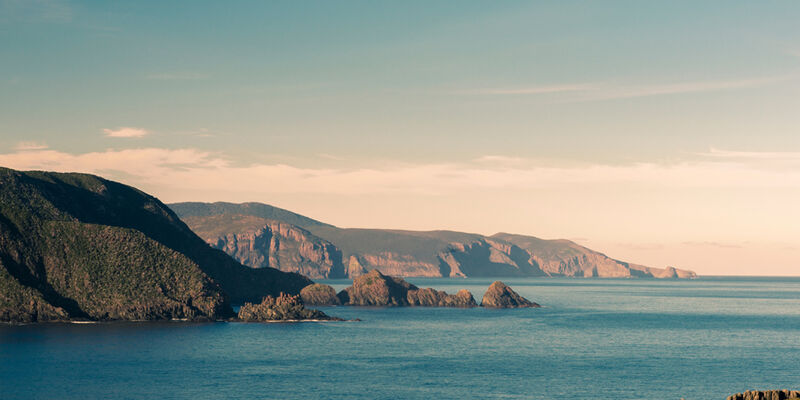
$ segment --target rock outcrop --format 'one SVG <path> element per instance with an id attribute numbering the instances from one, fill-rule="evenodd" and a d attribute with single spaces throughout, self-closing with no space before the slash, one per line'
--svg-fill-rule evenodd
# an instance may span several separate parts
<path id="1" fill-rule="evenodd" d="M 444 291 L 440 291 L 430 288 L 424 288 L 416 290 L 409 290 L 407 294 L 407 299 L 410 306 L 439 307 L 447 307 L 468 308 L 477 307 L 477 304 L 472 294 L 464 288 L 455 294 L 448 294 Z"/>
<path id="2" fill-rule="evenodd" d="M 373 270 L 355 279 L 352 286 L 341 291 L 338 296 L 342 304 L 364 306 L 410 306 L 433 307 L 454 307 L 469 308 L 477 305 L 471 293 L 464 289 L 454 295 L 428 288 L 421 289 L 400 278 L 387 276 L 377 270 Z"/>
<path id="3" fill-rule="evenodd" d="M 766 391 L 748 391 L 732 395 L 726 398 L 728 400 L 795 400 L 800 399 L 800 391 L 794 390 L 768 390 Z"/>
<path id="4" fill-rule="evenodd" d="M 480 306 L 490 308 L 513 308 L 536 307 L 540 307 L 538 303 L 531 302 L 518 294 L 502 282 L 496 281 L 490 285 L 490 286 L 484 295 Z"/>
<path id="5" fill-rule="evenodd" d="M 363 306 L 405 306 L 409 305 L 407 295 L 409 290 L 417 290 L 418 288 L 402 279 L 383 275 L 379 270 L 373 270 L 353 280 L 353 285 L 341 291 L 339 297 L 343 304 Z"/>
<path id="6" fill-rule="evenodd" d="M 302 300 L 305 305 L 316 306 L 330 306 L 341 305 L 341 303 L 334 288 L 328 285 L 316 283 L 305 287 L 301 290 L 300 295 Z"/>
<path id="7" fill-rule="evenodd" d="M 238 314 L 238 319 L 245 322 L 262 322 L 285 321 L 318 320 L 340 320 L 333 318 L 318 310 L 306 308 L 300 298 L 300 296 L 294 295 L 280 294 L 278 297 L 266 296 L 260 304 L 245 303 L 241 307 Z"/>
<path id="8" fill-rule="evenodd" d="M 286 271 L 299 272 L 314 278 L 358 277 L 370 270 L 378 269 L 390 276 L 451 277 L 518 277 L 541 276 L 641 278 L 691 278 L 696 276 L 693 272 L 674 268 L 654 268 L 617 260 L 568 240 L 545 240 L 530 236 L 499 233 L 491 236 L 449 231 L 410 231 L 379 229 L 343 229 L 265 204 L 251 203 L 238 204 L 224 203 L 179 203 L 171 205 L 199 235 L 245 264 L 256 267 L 269 266 Z M 258 235 L 253 232 L 278 221 L 291 227 L 271 227 Z"/>
<path id="9" fill-rule="evenodd" d="M 211 248 L 188 228 L 173 212 L 157 199 L 131 187 L 90 175 L 41 172 L 21 172 L 0 167 L 0 321 L 21 323 L 42 321 L 91 320 L 222 319 L 234 316 L 231 302 L 251 301 L 282 292 L 296 294 L 311 282 L 305 277 L 268 268 L 256 270 L 242 266 L 223 252 Z"/>

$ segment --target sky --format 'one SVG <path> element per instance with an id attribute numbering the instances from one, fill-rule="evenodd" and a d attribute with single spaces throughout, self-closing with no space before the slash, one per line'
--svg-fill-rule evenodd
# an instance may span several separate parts
<path id="1" fill-rule="evenodd" d="M 615 258 L 651 266 L 687 268 L 704 275 L 800 275 L 800 23 L 800 3 L 796 1 L 425 1 L 79 2 L 55 0 L 0 0 L 0 167 L 94 173 L 138 187 L 165 201 L 258 201 L 278 206 L 342 227 L 368 227 L 422 230 L 445 229 L 488 234 L 505 232 L 570 239 Z"/>

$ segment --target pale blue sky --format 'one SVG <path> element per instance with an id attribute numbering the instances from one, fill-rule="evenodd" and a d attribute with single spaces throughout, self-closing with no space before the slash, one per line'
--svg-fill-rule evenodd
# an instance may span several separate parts
<path id="1" fill-rule="evenodd" d="M 781 250 L 779 264 L 800 266 L 796 205 L 800 195 L 800 1 L 704 1 L 511 1 L 93 2 L 0 0 L 0 164 L 10 167 L 90 171 L 142 187 L 165 200 L 253 200 L 275 204 L 344 226 L 383 226 L 416 229 L 452 228 L 487 233 L 502 230 L 552 237 L 571 237 L 635 262 L 703 269 L 712 257 L 720 264 L 707 271 L 722 271 L 744 255 L 702 256 L 695 249 L 751 249 L 750 256 Z M 741 273 L 750 273 L 750 261 L 741 263 Z"/>

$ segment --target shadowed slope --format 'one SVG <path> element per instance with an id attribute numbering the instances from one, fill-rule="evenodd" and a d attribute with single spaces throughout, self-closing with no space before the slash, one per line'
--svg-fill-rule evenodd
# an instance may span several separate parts
<path id="1" fill-rule="evenodd" d="M 3 268 L 0 281 L 5 289 L 0 300 L 0 315 L 5 320 L 18 321 L 75 318 L 108 319 L 215 318 L 232 316 L 228 298 L 239 301 L 260 299 L 266 295 L 284 292 L 295 294 L 310 282 L 304 277 L 271 269 L 256 271 L 242 266 L 220 251 L 212 249 L 199 238 L 168 208 L 153 197 L 131 187 L 90 175 L 41 172 L 22 172 L 0 168 L 0 262 Z"/>

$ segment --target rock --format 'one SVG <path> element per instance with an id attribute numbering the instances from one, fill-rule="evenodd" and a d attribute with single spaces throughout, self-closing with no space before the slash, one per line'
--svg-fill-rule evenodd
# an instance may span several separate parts
<path id="1" fill-rule="evenodd" d="M 417 290 L 409 290 L 407 296 L 408 303 L 412 306 L 445 307 L 452 307 L 467 308 L 476 307 L 477 303 L 471 293 L 464 289 L 460 290 L 456 295 L 450 295 L 443 291 L 438 291 L 431 288 L 425 288 Z"/>
<path id="2" fill-rule="evenodd" d="M 461 307 L 465 308 L 477 306 L 472 294 L 466 290 L 461 290 L 455 295 L 429 288 L 420 289 L 400 278 L 387 276 L 377 270 L 373 270 L 355 279 L 352 286 L 338 293 L 338 297 L 342 304 L 369 306 L 416 306 L 439 307 Z"/>
<path id="3" fill-rule="evenodd" d="M 539 304 L 529 301 L 518 294 L 502 282 L 496 280 L 488 289 L 484 295 L 480 306 L 490 308 L 507 308 L 540 307 Z"/>
<path id="4" fill-rule="evenodd" d="M 732 395 L 726 398 L 728 400 L 793 400 L 800 399 L 800 391 L 792 390 L 787 390 L 783 390 L 749 391 Z"/>
<path id="5" fill-rule="evenodd" d="M 285 294 L 280 294 L 278 297 L 266 296 L 260 304 L 245 303 L 240 309 L 238 315 L 239 319 L 245 322 L 293 321 L 306 320 L 340 320 L 336 318 L 333 318 L 318 310 L 305 308 L 299 296 L 294 296 Z"/>
<path id="6" fill-rule="evenodd" d="M 408 306 L 407 294 L 409 290 L 418 290 L 417 287 L 399 278 L 395 278 L 384 275 L 377 270 L 373 270 L 354 279 L 353 285 L 343 290 L 344 294 L 340 292 L 339 297 L 343 304 L 366 306 Z"/>
<path id="7" fill-rule="evenodd" d="M 301 290 L 300 295 L 304 304 L 315 306 L 324 306 L 341 305 L 341 302 L 332 286 L 321 284 L 315 284 L 317 283 L 307 286 Z"/>

